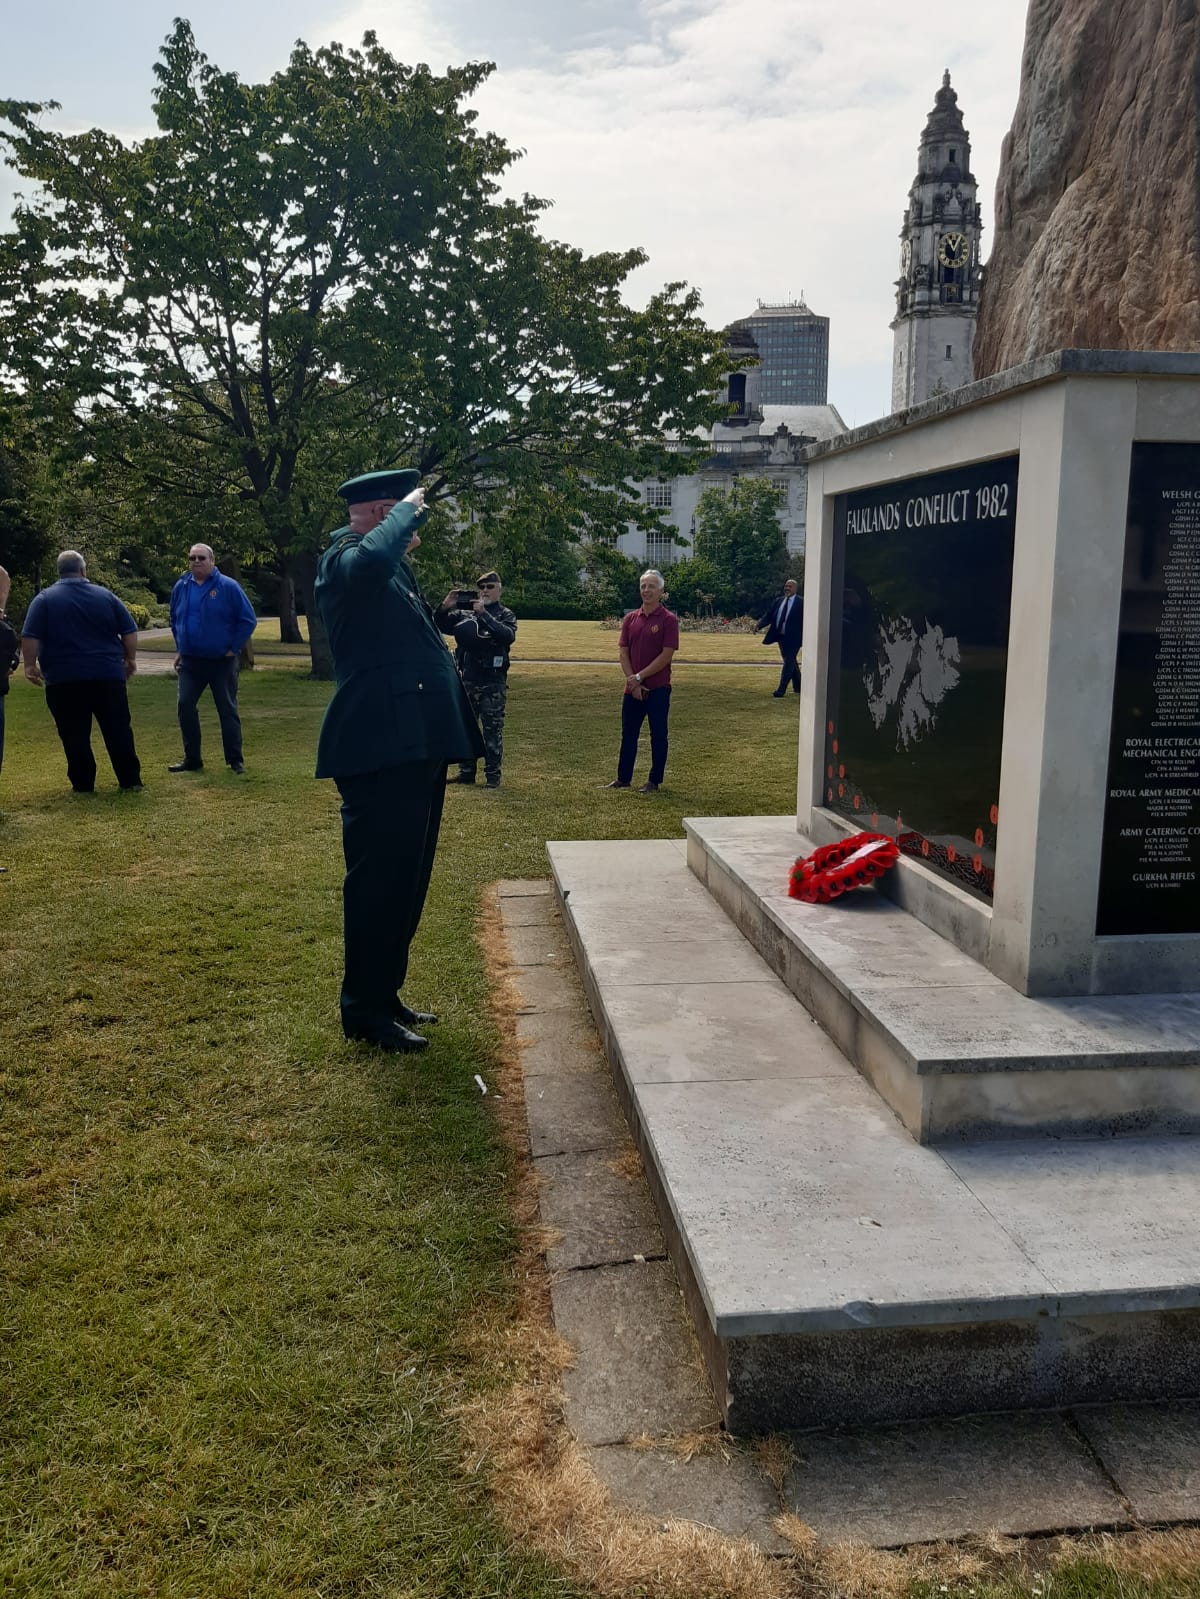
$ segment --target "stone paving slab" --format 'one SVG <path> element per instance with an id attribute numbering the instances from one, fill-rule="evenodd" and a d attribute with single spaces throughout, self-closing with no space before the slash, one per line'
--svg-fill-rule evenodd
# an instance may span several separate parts
<path id="1" fill-rule="evenodd" d="M 531 1152 L 536 1157 L 619 1147 L 628 1142 L 628 1128 L 611 1081 L 598 1074 L 580 1073 L 564 1076 L 549 1075 L 527 1078 L 525 1084 L 526 1109 Z"/>
<path id="2" fill-rule="evenodd" d="M 732 924 L 722 917 L 722 921 L 694 932 L 693 938 L 655 942 L 652 960 L 643 942 L 631 947 L 628 935 L 622 947 L 589 952 L 589 967 L 599 983 L 616 987 L 640 983 L 666 983 L 767 982 L 774 975 Z"/>
<path id="3" fill-rule="evenodd" d="M 514 964 L 521 967 L 536 965 L 573 963 L 569 946 L 557 921 L 548 917 L 543 922 L 509 923 L 506 917 L 506 929 L 510 954 Z M 535 900 L 523 903 L 541 907 L 546 901 Z"/>
<path id="4" fill-rule="evenodd" d="M 1200 1403 L 1164 1404 L 1107 1406 L 1075 1410 L 1074 1420 L 1119 1485 L 1137 1517 L 1145 1523 L 1200 1519 Z"/>
<path id="5" fill-rule="evenodd" d="M 1045 1139 L 941 1148 L 943 1159 L 1017 1245 L 1054 1285 L 1061 1314 L 1118 1312 L 1136 1303 L 1144 1308 L 1179 1308 L 1200 1304 L 1200 1227 L 1196 1226 L 1200 1193 L 1200 1140 L 1193 1138 Z"/>
<path id="6" fill-rule="evenodd" d="M 578 1009 L 560 1009 L 522 1014 L 515 1019 L 516 1034 L 521 1050 L 522 1071 L 526 1079 L 548 1075 L 559 1076 L 600 1071 L 607 1074 L 607 1068 L 594 1026 L 586 1012 L 586 1003 L 581 993 L 577 999 Z"/>
<path id="7" fill-rule="evenodd" d="M 654 869 L 666 851 L 686 865 L 686 841 L 680 837 L 666 840 L 622 840 L 614 842 L 608 856 L 597 856 L 594 840 L 553 842 L 552 870 L 556 862 L 569 865 L 571 891 L 588 891 L 589 897 L 597 892 L 628 897 L 631 887 L 639 883 L 644 869 Z"/>
<path id="8" fill-rule="evenodd" d="M 639 1084 L 637 1101 L 720 1337 L 878 1326 L 942 1325 L 1034 1315 L 1054 1307 L 1054 1287 L 935 1152 L 915 1143 L 870 1088 L 849 1068 L 840 1078 Z"/>
<path id="9" fill-rule="evenodd" d="M 796 1459 L 783 1485 L 786 1505 L 827 1543 L 854 1541 L 885 1548 L 994 1530 L 1009 1535 L 1128 1525 L 1128 1512 L 1079 1438 L 1060 1415 L 1030 1414 L 977 1417 L 867 1430 L 794 1435 L 792 1441 Z"/>
<path id="10" fill-rule="evenodd" d="M 549 966 L 542 964 L 517 969 L 515 973 L 523 1002 L 522 1013 L 568 1011 L 578 1015 L 580 1006 L 586 1007 L 581 988 L 567 961 Z"/>
<path id="11" fill-rule="evenodd" d="M 553 885 L 549 877 L 536 879 L 499 880 L 497 884 L 497 895 L 503 900 L 545 897 L 555 900 Z M 507 923 L 508 911 L 506 907 L 505 918 Z"/>
<path id="12" fill-rule="evenodd" d="M 539 1208 L 543 1223 L 562 1236 L 546 1252 L 547 1265 L 553 1272 L 633 1261 L 634 1256 L 665 1257 L 665 1246 L 645 1179 L 629 1138 L 617 1149 L 546 1157 L 534 1162 L 540 1179 Z"/>
<path id="13" fill-rule="evenodd" d="M 577 1362 L 564 1378 L 568 1419 L 574 1434 L 585 1444 L 621 1443 L 640 1436 L 669 1437 L 717 1426 L 719 1417 L 668 1261 L 564 1273 L 552 1282 L 551 1293 L 556 1329 L 576 1347 Z"/>
<path id="14" fill-rule="evenodd" d="M 778 1494 L 752 1459 L 739 1451 L 727 1460 L 718 1454 L 698 1454 L 686 1459 L 667 1451 L 614 1445 L 589 1448 L 587 1455 L 590 1464 L 618 1501 L 661 1521 L 685 1518 L 730 1536 L 752 1540 L 766 1553 L 787 1553 L 791 1546 L 774 1531 L 772 1523 L 779 1513 Z"/>
<path id="15" fill-rule="evenodd" d="M 559 919 L 556 900 L 548 896 L 512 896 L 502 901 L 503 918 L 507 929 L 533 926 L 556 925 Z"/>
<path id="16" fill-rule="evenodd" d="M 610 1023 L 622 1036 L 625 1068 L 632 1083 L 706 1081 L 824 1076 L 849 1078 L 855 1073 L 825 1033 L 801 1012 L 776 978 L 769 978 L 753 983 L 644 984 L 613 990 L 605 999 Z"/>

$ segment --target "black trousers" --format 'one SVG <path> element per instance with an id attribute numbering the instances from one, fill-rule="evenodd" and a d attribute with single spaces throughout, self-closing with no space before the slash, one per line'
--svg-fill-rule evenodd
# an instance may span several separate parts
<path id="1" fill-rule="evenodd" d="M 383 771 L 338 779 L 346 871 L 343 893 L 345 969 L 340 1002 L 344 1030 L 349 1034 L 370 1033 L 392 1025 L 395 1002 L 406 978 L 410 946 L 420 920 L 430 880 L 441 822 L 447 763 L 443 760 L 410 763 Z"/>
<path id="2" fill-rule="evenodd" d="M 800 688 L 800 671 L 797 661 L 799 646 L 790 649 L 780 640 L 778 646 L 782 660 L 782 668 L 777 693 L 785 694 L 789 685 L 799 694 Z"/>
<path id="3" fill-rule="evenodd" d="M 222 736 L 224 759 L 228 765 L 240 764 L 243 756 L 241 727 L 237 704 L 239 659 L 236 655 L 217 658 L 182 656 L 178 670 L 178 697 L 177 708 L 185 759 L 190 763 L 199 763 L 201 759 L 201 729 L 197 706 L 204 689 L 209 687 L 218 715 Z"/>
<path id="4" fill-rule="evenodd" d="M 92 718 L 96 720 L 118 782 L 122 788 L 136 787 L 141 781 L 140 763 L 135 748 L 125 680 L 84 680 L 46 685 L 45 696 L 66 755 L 68 776 L 73 789 L 82 793 L 94 790 L 97 768 L 91 745 Z"/>
<path id="5" fill-rule="evenodd" d="M 622 701 L 622 737 L 618 762 L 617 777 L 620 782 L 629 783 L 632 779 L 642 723 L 648 718 L 650 725 L 651 763 L 648 781 L 658 784 L 663 783 L 668 750 L 668 721 L 671 690 L 670 685 L 648 691 L 643 699 L 637 700 L 630 694 L 624 695 Z"/>

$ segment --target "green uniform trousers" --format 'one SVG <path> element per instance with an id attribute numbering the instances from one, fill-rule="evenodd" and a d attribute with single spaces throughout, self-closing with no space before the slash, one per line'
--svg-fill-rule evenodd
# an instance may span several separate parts
<path id="1" fill-rule="evenodd" d="M 484 762 L 485 778 L 498 783 L 501 776 L 503 753 L 503 730 L 506 707 L 507 684 L 505 678 L 497 681 L 474 683 L 464 680 L 463 686 L 480 725 L 484 746 Z M 465 776 L 475 777 L 476 761 L 459 761 L 459 772 Z"/>
<path id="2" fill-rule="evenodd" d="M 406 978 L 410 944 L 418 927 L 430 879 L 441 822 L 447 761 L 427 760 L 336 780 L 340 795 L 346 872 L 343 891 L 345 968 L 340 1001 L 343 1029 L 353 1035 L 388 1030 L 394 1019 L 396 1001 Z"/>

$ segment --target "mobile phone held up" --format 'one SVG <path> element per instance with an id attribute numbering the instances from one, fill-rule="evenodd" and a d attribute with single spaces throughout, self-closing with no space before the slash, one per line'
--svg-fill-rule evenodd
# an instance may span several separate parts
<path id="1" fill-rule="evenodd" d="M 457 593 L 457 602 L 458 606 L 466 608 L 471 608 L 479 598 L 478 590 L 460 589 Z"/>

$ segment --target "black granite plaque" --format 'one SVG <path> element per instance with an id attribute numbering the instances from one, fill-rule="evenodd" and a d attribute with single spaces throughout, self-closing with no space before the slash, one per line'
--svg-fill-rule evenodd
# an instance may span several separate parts
<path id="1" fill-rule="evenodd" d="M 1200 933 L 1200 445 L 1142 443 L 1133 447 L 1097 922 L 1098 935 Z"/>
<path id="2" fill-rule="evenodd" d="M 895 835 L 902 849 L 984 899 L 992 896 L 1019 458 L 1012 456 L 837 497 L 835 501 L 832 648 L 826 725 L 825 804 L 862 828 Z"/>

